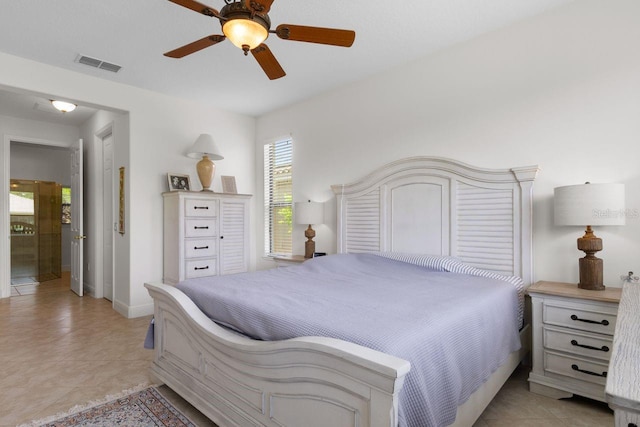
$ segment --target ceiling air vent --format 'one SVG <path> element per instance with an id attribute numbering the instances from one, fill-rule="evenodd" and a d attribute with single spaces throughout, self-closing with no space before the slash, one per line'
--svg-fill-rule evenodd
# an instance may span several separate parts
<path id="1" fill-rule="evenodd" d="M 94 58 L 82 55 L 78 55 L 75 62 L 97 68 L 116 73 L 122 68 L 121 66 Z"/>

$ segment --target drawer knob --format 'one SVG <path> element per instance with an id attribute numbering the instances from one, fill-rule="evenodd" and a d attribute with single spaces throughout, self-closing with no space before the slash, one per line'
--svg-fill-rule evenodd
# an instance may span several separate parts
<path id="1" fill-rule="evenodd" d="M 570 318 L 575 321 L 579 321 L 589 323 L 596 324 L 600 324 L 606 326 L 610 325 L 609 324 L 609 321 L 605 319 L 605 320 L 600 321 L 596 321 L 587 319 L 582 319 L 578 317 L 578 316 L 574 314 Z"/>
<path id="2" fill-rule="evenodd" d="M 194 249 L 194 250 L 198 250 L 207 249 L 209 248 L 209 246 L 205 246 L 199 247 L 195 246 Z"/>
<path id="3" fill-rule="evenodd" d="M 196 210 L 203 209 L 207 210 L 210 208 L 207 206 L 194 206 L 195 211 Z"/>
<path id="4" fill-rule="evenodd" d="M 209 266 L 204 266 L 206 267 L 194 267 L 194 270 L 205 270 L 209 269 Z"/>
<path id="5" fill-rule="evenodd" d="M 571 345 L 576 346 L 588 349 L 606 352 L 609 352 L 610 348 L 606 346 L 598 347 L 581 344 L 578 343 L 577 340 L 571 340 Z"/>
<path id="6" fill-rule="evenodd" d="M 607 376 L 607 372 L 605 371 L 600 374 L 598 373 L 586 370 L 580 369 L 578 365 L 574 364 L 571 367 L 573 370 L 586 374 L 594 376 L 602 377 L 606 378 Z"/>
<path id="7" fill-rule="evenodd" d="M 209 229 L 209 227 L 207 226 L 194 226 L 194 229 L 198 230 L 203 229 Z"/>

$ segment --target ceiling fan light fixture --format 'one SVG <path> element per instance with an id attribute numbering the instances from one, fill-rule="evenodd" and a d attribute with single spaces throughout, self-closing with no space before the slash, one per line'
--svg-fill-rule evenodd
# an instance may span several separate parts
<path id="1" fill-rule="evenodd" d="M 72 111 L 76 109 L 77 105 L 75 104 L 63 101 L 55 100 L 51 100 L 52 105 L 58 110 L 63 113 L 71 112 Z"/>
<path id="2" fill-rule="evenodd" d="M 246 55 L 248 50 L 252 50 L 264 42 L 268 36 L 268 29 L 260 23 L 253 20 L 242 18 L 237 18 L 226 21 L 223 25 L 222 30 L 226 37 L 237 47 L 244 50 Z"/>

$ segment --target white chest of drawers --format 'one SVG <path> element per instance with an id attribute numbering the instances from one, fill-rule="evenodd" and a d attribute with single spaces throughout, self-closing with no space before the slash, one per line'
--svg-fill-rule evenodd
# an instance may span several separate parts
<path id="1" fill-rule="evenodd" d="M 609 287 L 603 291 L 593 291 L 581 290 L 574 284 L 551 282 L 539 282 L 528 289 L 532 304 L 533 336 L 533 366 L 529 378 L 530 391 L 555 398 L 570 397 L 575 394 L 605 402 L 604 391 L 611 354 L 613 333 L 614 333 L 621 290 Z"/>
<path id="2" fill-rule="evenodd" d="M 249 266 L 249 203 L 250 195 L 226 194 L 203 192 L 176 191 L 163 193 L 164 203 L 164 255 L 163 282 L 169 284 L 175 284 L 182 280 L 200 277 L 246 272 Z"/>

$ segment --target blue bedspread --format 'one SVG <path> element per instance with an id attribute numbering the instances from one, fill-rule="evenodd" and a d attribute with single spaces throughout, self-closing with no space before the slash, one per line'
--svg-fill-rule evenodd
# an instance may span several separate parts
<path id="1" fill-rule="evenodd" d="M 352 342 L 408 360 L 412 366 L 399 397 L 399 423 L 401 427 L 447 426 L 454 421 L 457 408 L 499 367 L 512 351 L 519 349 L 519 288 L 504 280 L 449 272 L 438 262 L 417 262 L 415 257 L 407 262 L 371 254 L 346 254 L 315 258 L 298 266 L 227 276 L 187 280 L 176 286 L 186 294 L 212 319 L 252 337 L 264 340 L 280 340 L 303 336 L 326 336 Z"/>

